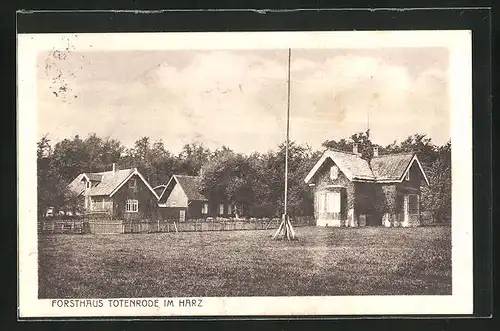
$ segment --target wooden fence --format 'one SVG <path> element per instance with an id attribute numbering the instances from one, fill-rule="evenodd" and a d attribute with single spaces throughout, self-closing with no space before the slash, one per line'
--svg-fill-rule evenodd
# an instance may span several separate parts
<path id="1" fill-rule="evenodd" d="M 62 220 L 42 220 L 38 222 L 38 233 L 58 233 L 77 234 L 90 233 L 89 223 L 82 220 L 73 219 L 69 219 L 65 220 L 61 219 Z"/>
<path id="2" fill-rule="evenodd" d="M 219 220 L 189 220 L 185 222 L 178 222 L 178 220 L 156 220 L 128 221 L 118 220 L 114 221 L 108 220 L 60 220 L 54 221 L 46 220 L 39 223 L 39 233 L 58 233 L 81 234 L 85 233 L 102 234 L 143 233 L 182 232 L 226 231 L 253 230 L 259 230 L 274 229 L 278 227 L 281 220 L 278 218 L 266 219 L 258 219 L 236 220 L 225 219 Z M 315 225 L 313 217 L 303 217 L 290 220 L 295 227 Z"/>

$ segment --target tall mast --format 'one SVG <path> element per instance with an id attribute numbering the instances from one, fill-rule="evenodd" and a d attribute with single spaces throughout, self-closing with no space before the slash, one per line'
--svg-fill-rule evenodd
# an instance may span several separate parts
<path id="1" fill-rule="evenodd" d="M 288 159 L 289 137 L 289 127 L 290 105 L 290 70 L 291 54 L 291 50 L 289 47 L 288 54 L 288 78 L 287 82 L 288 86 L 288 95 L 287 106 L 286 129 L 286 135 L 285 158 L 285 183 L 284 204 L 284 214 L 287 215 L 287 209 L 288 187 Z"/>

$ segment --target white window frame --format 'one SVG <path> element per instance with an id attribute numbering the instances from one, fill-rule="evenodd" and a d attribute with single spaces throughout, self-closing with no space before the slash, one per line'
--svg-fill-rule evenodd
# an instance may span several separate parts
<path id="1" fill-rule="evenodd" d="M 131 188 L 135 188 L 137 185 L 137 180 L 134 176 L 134 178 L 131 178 L 129 181 L 129 187 Z"/>
<path id="2" fill-rule="evenodd" d="M 128 212 L 138 212 L 138 200 L 134 199 L 127 199 L 126 202 L 125 211 Z"/>
<path id="3" fill-rule="evenodd" d="M 202 207 L 201 213 L 204 215 L 208 214 L 208 203 L 204 203 L 203 202 Z"/>
<path id="4" fill-rule="evenodd" d="M 410 180 L 410 171 L 408 170 L 407 174 L 406 172 L 405 180 L 408 181 Z"/>
<path id="5" fill-rule="evenodd" d="M 222 204 L 219 204 L 218 209 L 219 215 L 223 215 L 224 213 L 224 204 L 220 203 Z"/>
<path id="6" fill-rule="evenodd" d="M 331 180 L 335 180 L 338 179 L 339 173 L 339 167 L 338 169 L 337 165 L 332 165 L 330 168 L 330 178 Z"/>
<path id="7" fill-rule="evenodd" d="M 227 212 L 230 216 L 232 212 L 232 206 L 233 205 L 229 204 L 227 206 Z"/>

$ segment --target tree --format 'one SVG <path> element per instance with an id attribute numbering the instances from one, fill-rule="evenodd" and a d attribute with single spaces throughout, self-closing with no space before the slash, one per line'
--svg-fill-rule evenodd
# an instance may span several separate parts
<path id="1" fill-rule="evenodd" d="M 424 134 L 415 134 L 407 137 L 405 140 L 398 144 L 395 142 L 380 149 L 382 153 L 399 153 L 403 152 L 410 153 L 416 153 L 419 159 L 422 164 L 426 168 L 430 167 L 433 162 L 437 159 L 438 155 L 438 147 L 433 143 L 431 138 L 429 138 Z"/>
<path id="2" fill-rule="evenodd" d="M 194 143 L 184 145 L 181 151 L 178 156 L 178 168 L 183 174 L 190 175 L 198 175 L 201 168 L 210 158 L 211 154 L 212 154 L 210 150 L 206 148 L 201 144 Z"/>
<path id="3" fill-rule="evenodd" d="M 335 140 L 328 140 L 323 143 L 323 147 L 334 149 L 341 151 L 348 152 L 353 152 L 353 145 L 356 144 L 358 145 L 358 151 L 364 159 L 369 160 L 373 157 L 373 147 L 378 145 L 372 143 L 370 136 L 370 130 L 363 132 L 354 133 L 347 139 L 343 138 L 337 141 Z"/>
<path id="4" fill-rule="evenodd" d="M 54 166 L 53 155 L 50 140 L 46 134 L 37 143 L 37 209 L 39 217 L 44 217 L 48 207 L 54 207 L 58 210 L 64 203 L 64 191 L 65 185 L 62 177 Z"/>
<path id="5" fill-rule="evenodd" d="M 255 179 L 253 180 L 255 200 L 252 210 L 254 214 L 261 216 L 280 216 L 284 211 L 284 192 L 285 170 L 285 152 L 286 146 L 284 143 L 279 145 L 277 151 L 271 151 L 258 157 L 255 155 L 253 159 Z M 309 148 L 290 142 L 288 152 L 288 188 L 287 211 L 290 215 L 312 215 L 312 195 L 307 185 L 305 184 L 304 179 L 317 153 L 313 154 Z"/>
<path id="6" fill-rule="evenodd" d="M 235 153 L 226 147 L 225 149 L 214 152 L 218 156 L 213 158 L 202 166 L 202 173 L 200 177 L 199 188 L 202 193 L 218 200 L 226 200 L 235 205 L 237 213 L 248 214 L 250 207 L 254 200 L 252 180 L 252 170 L 251 165 L 247 158 L 240 154 Z"/>
<path id="7" fill-rule="evenodd" d="M 451 141 L 448 141 L 446 144 L 438 148 L 438 156 L 434 162 L 429 166 L 426 172 L 430 183 L 430 185 L 422 188 L 422 210 L 431 212 L 434 221 L 443 222 L 446 218 L 451 216 Z"/>

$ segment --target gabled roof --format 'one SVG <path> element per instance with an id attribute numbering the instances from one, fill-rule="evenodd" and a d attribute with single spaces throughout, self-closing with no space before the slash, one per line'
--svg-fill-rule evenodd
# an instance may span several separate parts
<path id="1" fill-rule="evenodd" d="M 68 186 L 71 191 L 78 195 L 84 193 L 85 189 L 85 183 L 82 179 L 88 179 L 92 181 L 96 181 L 99 182 L 90 188 L 88 194 L 91 196 L 99 196 L 106 195 L 111 196 L 115 194 L 132 176 L 137 175 L 144 183 L 157 199 L 158 198 L 157 194 L 143 176 L 135 167 L 131 169 L 124 169 L 113 171 L 90 173 L 84 173 L 77 176 Z"/>
<path id="2" fill-rule="evenodd" d="M 346 176 L 350 181 L 357 180 L 375 180 L 374 176 L 367 161 L 363 159 L 359 156 L 352 153 L 342 152 L 334 150 L 326 150 L 322 156 L 309 173 L 306 177 L 304 182 L 308 183 L 327 159 L 329 158 L 335 162 L 339 168 Z"/>
<path id="3" fill-rule="evenodd" d="M 401 182 L 413 164 L 417 164 L 422 174 L 427 185 L 429 185 L 427 177 L 415 153 L 410 153 L 392 154 L 374 157 L 371 159 L 370 163 L 356 154 L 332 150 L 327 149 L 305 178 L 305 182 L 308 184 L 320 168 L 328 158 L 332 160 L 346 176 L 351 181 L 391 182 Z"/>
<path id="4" fill-rule="evenodd" d="M 413 157 L 414 153 L 406 153 L 404 154 L 392 154 L 375 157 L 370 162 L 373 172 L 376 178 L 380 180 L 399 180 L 405 171 Z"/>
<path id="5" fill-rule="evenodd" d="M 77 195 L 79 195 L 83 193 L 85 189 L 85 184 L 82 180 L 85 174 L 81 173 L 83 174 L 79 174 L 73 181 L 68 184 L 68 189 L 73 193 Z"/>
<path id="6" fill-rule="evenodd" d="M 198 184 L 199 176 L 177 175 L 173 175 L 167 184 L 166 184 L 164 189 L 159 198 L 160 201 L 168 188 L 172 186 L 170 185 L 178 184 L 182 189 L 186 196 L 188 200 L 209 201 L 204 195 L 199 192 L 198 188 Z"/>
<path id="7" fill-rule="evenodd" d="M 113 171 L 104 172 L 100 173 L 94 173 L 95 176 L 97 174 L 102 175 L 102 179 L 97 185 L 90 188 L 89 195 L 93 196 L 102 195 L 109 195 L 123 182 L 133 173 L 135 169 L 124 169 L 120 170 L 116 170 L 113 174 Z"/>

